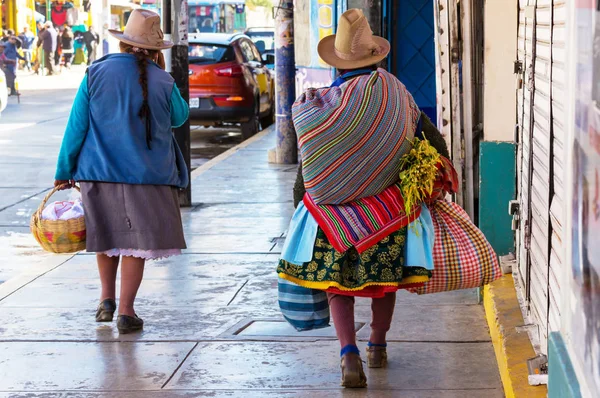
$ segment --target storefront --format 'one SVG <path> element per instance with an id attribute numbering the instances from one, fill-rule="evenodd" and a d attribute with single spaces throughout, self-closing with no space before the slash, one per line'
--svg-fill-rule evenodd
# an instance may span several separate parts
<path id="1" fill-rule="evenodd" d="M 243 32 L 246 28 L 246 8 L 245 1 L 239 0 L 189 0 L 188 4 L 189 14 L 188 29 L 190 33 L 212 33 L 219 32 L 226 33 Z"/>

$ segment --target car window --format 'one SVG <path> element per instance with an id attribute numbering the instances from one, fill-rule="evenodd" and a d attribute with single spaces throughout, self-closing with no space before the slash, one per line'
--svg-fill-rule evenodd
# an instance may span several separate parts
<path id="1" fill-rule="evenodd" d="M 260 52 L 263 53 L 267 51 L 273 51 L 275 46 L 274 45 L 274 34 L 271 32 L 266 32 L 261 31 L 257 32 L 249 32 L 248 35 L 252 40 L 257 47 Z"/>
<path id="2" fill-rule="evenodd" d="M 235 60 L 235 55 L 232 47 L 228 46 L 209 44 L 196 44 L 190 43 L 188 51 L 189 59 L 189 64 L 212 64 L 228 62 Z"/>
<path id="3" fill-rule="evenodd" d="M 241 42 L 240 40 L 240 48 L 244 57 L 245 62 L 261 62 L 260 54 L 256 54 L 252 44 L 246 40 L 242 40 Z"/>
<path id="4" fill-rule="evenodd" d="M 255 58 L 259 60 L 260 62 L 261 58 L 261 53 L 254 44 L 251 43 L 250 45 L 254 54 Z"/>

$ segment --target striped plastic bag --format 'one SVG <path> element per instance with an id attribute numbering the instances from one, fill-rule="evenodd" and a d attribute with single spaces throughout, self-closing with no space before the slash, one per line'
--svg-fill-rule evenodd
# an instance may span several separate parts
<path id="1" fill-rule="evenodd" d="M 305 331 L 329 326 L 330 318 L 329 306 L 325 291 L 305 288 L 279 277 L 278 282 L 278 298 L 281 311 L 285 319 L 295 328 L 299 331 Z"/>
<path id="2" fill-rule="evenodd" d="M 439 200 L 429 207 L 434 225 L 435 240 L 433 250 L 434 269 L 430 280 L 421 287 L 410 290 L 419 294 L 426 294 L 479 287 L 486 285 L 501 277 L 502 273 L 497 256 L 493 249 L 481 231 L 473 224 L 465 211 L 456 203 Z"/>

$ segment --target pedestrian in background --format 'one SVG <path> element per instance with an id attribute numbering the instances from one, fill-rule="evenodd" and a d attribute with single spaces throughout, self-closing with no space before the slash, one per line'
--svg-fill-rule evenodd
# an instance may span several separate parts
<path id="1" fill-rule="evenodd" d="M 54 53 L 54 65 L 56 66 L 60 66 L 60 64 L 62 53 L 62 37 L 65 27 L 59 27 L 57 30 L 57 43 L 56 50 Z"/>
<path id="2" fill-rule="evenodd" d="M 30 31 L 28 26 L 25 26 L 22 33 L 18 36 L 22 43 L 23 54 L 26 60 L 25 62 L 25 66 L 30 72 L 32 68 L 31 63 L 32 59 L 35 37 L 31 31 Z"/>
<path id="3" fill-rule="evenodd" d="M 16 65 L 16 61 L 7 57 L 5 52 L 6 48 L 7 42 L 0 40 L 0 68 L 4 73 L 6 77 L 6 85 L 9 90 L 9 94 L 12 95 L 13 90 L 15 90 L 15 81 L 16 77 L 15 73 Z"/>
<path id="4" fill-rule="evenodd" d="M 44 29 L 39 35 L 37 46 L 42 48 L 43 52 L 44 61 L 44 65 L 48 70 L 48 75 L 54 75 L 54 64 L 55 62 L 54 55 L 57 49 L 58 37 L 57 31 L 54 28 L 52 22 L 46 22 L 44 25 Z"/>
<path id="5" fill-rule="evenodd" d="M 7 80 L 10 82 L 8 86 L 10 90 L 10 95 L 18 95 L 15 84 L 16 79 L 17 67 L 17 59 L 26 60 L 17 50 L 17 40 L 18 40 L 15 36 L 11 36 L 4 44 L 4 49 L 3 53 L 5 57 L 9 62 L 5 64 L 5 71 L 8 71 Z"/>
<path id="6" fill-rule="evenodd" d="M 93 26 L 90 26 L 88 30 L 84 33 L 83 38 L 86 47 L 87 53 L 87 65 L 91 65 L 96 59 L 97 47 L 100 41 L 100 37 L 94 30 Z"/>
<path id="7" fill-rule="evenodd" d="M 96 252 L 102 290 L 95 321 L 110 322 L 117 308 L 115 282 L 120 259 L 122 268 L 117 327 L 121 334 L 143 329 L 143 322 L 135 312 L 134 301 L 142 279 L 146 260 L 178 255 L 186 247 L 179 206 L 178 189 L 186 187 L 189 183 L 186 165 L 171 129 L 181 125 L 188 119 L 189 110 L 170 74 L 166 72 L 161 50 L 172 47 L 173 43 L 163 40 L 159 16 L 151 11 L 137 9 L 132 12 L 124 32 L 111 30 L 110 34 L 120 40 L 121 53 L 107 55 L 90 66 L 74 101 L 58 160 L 55 186 L 71 186 L 74 180 L 80 182 L 87 233 L 87 252 Z"/>
<path id="8" fill-rule="evenodd" d="M 66 26 L 64 29 L 62 34 L 60 38 L 62 57 L 66 68 L 69 69 L 71 65 L 71 61 L 74 54 L 74 39 L 75 41 L 74 35 L 70 27 Z"/>

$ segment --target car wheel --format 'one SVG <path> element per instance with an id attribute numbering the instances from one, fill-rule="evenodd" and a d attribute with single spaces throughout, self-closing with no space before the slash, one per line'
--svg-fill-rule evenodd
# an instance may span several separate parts
<path id="1" fill-rule="evenodd" d="M 262 129 L 264 129 L 274 124 L 276 120 L 275 115 L 275 104 L 272 104 L 271 108 L 269 112 L 265 117 L 261 118 L 261 125 Z"/>
<path id="2" fill-rule="evenodd" d="M 244 140 L 249 138 L 255 135 L 259 132 L 260 128 L 260 119 L 258 107 L 258 102 L 255 102 L 255 106 L 254 115 L 248 122 L 241 123 L 242 136 Z"/>

